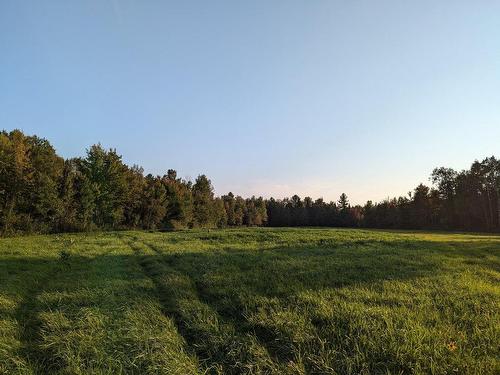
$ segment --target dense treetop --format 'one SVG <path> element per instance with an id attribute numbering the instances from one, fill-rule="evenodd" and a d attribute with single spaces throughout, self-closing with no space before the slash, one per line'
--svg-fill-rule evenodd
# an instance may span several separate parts
<path id="1" fill-rule="evenodd" d="M 55 232 L 134 228 L 152 229 L 237 226 L 328 226 L 418 229 L 440 229 L 500 231 L 500 161 L 493 156 L 473 163 L 469 170 L 458 171 L 443 167 L 434 169 L 431 177 L 432 187 L 421 184 L 406 196 L 390 199 L 377 203 L 369 201 L 363 206 L 351 206 L 346 194 L 342 194 L 337 202 L 326 202 L 321 198 L 314 200 L 309 197 L 301 198 L 296 195 L 284 199 L 242 198 L 231 193 L 215 198 L 211 181 L 204 175 L 198 176 L 194 182 L 178 178 L 176 171 L 171 169 L 162 176 L 144 175 L 142 167 L 125 165 L 115 149 L 106 150 L 99 144 L 91 146 L 84 157 L 63 160 L 46 139 L 35 136 L 28 136 L 17 130 L 0 132 L 0 232 L 4 235 L 26 232 Z"/>

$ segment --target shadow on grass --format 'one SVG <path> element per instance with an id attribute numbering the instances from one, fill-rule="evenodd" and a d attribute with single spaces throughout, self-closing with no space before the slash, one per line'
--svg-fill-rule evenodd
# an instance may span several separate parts
<path id="1" fill-rule="evenodd" d="M 253 250 L 227 249 L 219 251 L 188 251 L 172 253 L 166 253 L 151 244 L 147 243 L 165 263 L 193 279 L 201 289 L 210 290 L 212 286 L 223 287 L 230 280 L 243 282 L 247 291 L 272 297 L 285 297 L 289 294 L 311 289 L 347 287 L 352 284 L 369 283 L 385 280 L 408 280 L 445 271 L 449 260 L 456 260 L 464 265 L 471 264 L 500 272 L 500 246 L 496 251 L 493 244 L 454 242 L 402 241 L 360 241 L 356 243 L 325 243 L 315 246 L 275 247 L 262 250 Z M 205 281 L 210 274 L 221 283 L 212 285 Z M 221 277 L 227 277 L 226 283 Z"/>
<path id="2" fill-rule="evenodd" d="M 78 301 L 79 293 L 60 298 L 55 305 L 40 303 L 38 297 L 42 292 L 61 292 L 76 291 L 80 283 L 78 278 L 86 276 L 85 271 L 92 267 L 104 269 L 110 268 L 116 263 L 146 263 L 150 261 L 165 263 L 169 269 L 186 277 L 196 289 L 198 300 L 215 310 L 222 320 L 232 324 L 240 335 L 254 334 L 275 359 L 280 362 L 286 362 L 292 359 L 292 350 L 281 347 L 275 332 L 264 326 L 248 322 L 245 314 L 248 307 L 245 302 L 276 298 L 292 306 L 297 295 L 306 291 L 347 287 L 351 285 L 371 285 L 386 280 L 407 281 L 435 274 L 444 270 L 448 259 L 462 261 L 465 266 L 472 265 L 500 271 L 498 258 L 492 260 L 490 255 L 499 255 L 491 243 L 474 242 L 474 246 L 466 242 L 391 241 L 387 242 L 364 240 L 346 244 L 326 241 L 289 247 L 273 247 L 262 250 L 250 250 L 232 249 L 165 253 L 154 245 L 145 243 L 154 251 L 155 255 L 103 255 L 92 258 L 72 255 L 67 259 L 22 258 L 14 257 L 0 259 L 0 293 L 11 294 L 13 288 L 25 282 L 31 283 L 23 288 L 22 301 L 13 315 L 19 321 L 22 346 L 20 354 L 30 362 L 36 362 L 40 373 L 55 371 L 60 364 L 51 361 L 49 352 L 40 349 L 40 335 L 41 323 L 38 317 L 41 311 L 56 309 L 66 303 L 76 307 L 92 306 L 93 300 Z M 94 288 L 120 280 L 140 276 L 101 272 Z M 188 347 L 197 347 L 196 336 L 191 336 L 186 339 Z M 173 298 L 161 298 L 162 304 L 170 304 Z M 61 283 L 61 277 L 72 281 L 67 284 Z M 6 310 L 0 309 L 0 316 L 10 313 Z M 177 324 L 182 327 L 181 317 L 176 317 Z M 160 293 L 169 293 L 168 288 L 162 288 Z M 166 312 L 171 311 L 170 306 L 164 306 Z"/>
<path id="3" fill-rule="evenodd" d="M 410 281 L 423 277 L 437 275 L 442 272 L 457 272 L 455 260 L 464 267 L 473 266 L 500 271 L 498 257 L 492 258 L 500 253 L 493 243 L 481 243 L 445 242 L 416 241 L 359 241 L 355 243 L 340 244 L 323 242 L 317 248 L 309 245 L 283 248 L 279 247 L 260 250 L 187 251 L 173 254 L 165 253 L 153 244 L 148 244 L 171 268 L 189 278 L 195 286 L 200 300 L 215 310 L 223 319 L 232 323 L 241 334 L 253 333 L 275 358 L 281 362 L 286 362 L 292 359 L 292 349 L 284 350 L 274 332 L 262 325 L 248 322 L 245 315 L 248 310 L 257 308 L 247 304 L 252 301 L 278 299 L 286 306 L 292 306 L 297 303 L 297 296 L 304 292 L 348 287 L 352 285 L 368 287 L 386 280 L 399 281 Z"/>
<path id="4" fill-rule="evenodd" d="M 34 258 L 8 257 L 0 258 L 0 295 L 12 297 L 19 302 L 15 306 L 10 303 L 0 307 L 0 319 L 16 320 L 18 329 L 17 338 L 20 344 L 18 352 L 11 354 L 23 359 L 25 366 L 29 367 L 30 373 L 41 374 L 54 373 L 64 367 L 64 363 L 53 354 L 50 348 L 43 345 L 42 331 L 44 327 L 39 315 L 46 312 L 66 311 L 69 306 L 77 312 L 81 309 L 87 307 L 97 306 L 104 297 L 97 292 L 102 286 L 113 284 L 126 278 L 128 282 L 140 276 L 101 272 L 98 278 L 89 287 L 88 278 L 88 271 L 96 267 L 104 270 L 113 268 L 113 264 L 134 261 L 132 256 L 111 256 L 107 255 L 90 258 L 71 254 L 68 258 Z M 51 299 L 45 299 L 42 304 L 40 297 L 45 293 L 55 293 L 55 297 Z M 117 290 L 116 292 L 122 294 L 127 290 Z"/>

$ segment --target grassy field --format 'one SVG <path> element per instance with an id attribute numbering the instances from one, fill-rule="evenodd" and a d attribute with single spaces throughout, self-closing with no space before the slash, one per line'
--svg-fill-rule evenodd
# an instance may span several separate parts
<path id="1" fill-rule="evenodd" d="M 0 239 L 0 374 L 419 374 L 500 374 L 500 236 L 328 229 L 237 229 L 231 230 L 200 230 L 166 233 L 129 232 L 38 236 Z"/>

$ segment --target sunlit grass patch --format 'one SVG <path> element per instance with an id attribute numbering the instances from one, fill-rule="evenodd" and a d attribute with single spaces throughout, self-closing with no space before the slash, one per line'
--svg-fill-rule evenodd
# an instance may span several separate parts
<path id="1" fill-rule="evenodd" d="M 0 373 L 15 374 L 346 374 L 429 373 L 494 374 L 499 372 L 500 312 L 500 237 L 484 235 L 335 229 L 241 229 L 199 230 L 163 233 L 129 232 L 37 236 L 5 239 L 0 242 Z"/>

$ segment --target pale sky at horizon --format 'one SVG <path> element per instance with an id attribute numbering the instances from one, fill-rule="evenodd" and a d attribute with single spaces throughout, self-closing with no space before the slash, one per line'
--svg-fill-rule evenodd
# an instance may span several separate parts
<path id="1" fill-rule="evenodd" d="M 403 195 L 421 182 L 426 183 L 434 167 L 468 168 L 474 160 L 500 153 L 500 2 L 486 1 L 376 1 L 132 1 L 3 1 L 0 5 L 0 129 L 18 129 L 47 138 L 63 157 L 81 156 L 90 145 L 98 142 L 117 149 L 127 164 L 140 164 L 147 173 L 161 174 L 173 167 L 180 176 L 193 178 L 204 172 L 212 181 L 218 195 L 231 191 L 242 196 L 260 195 L 280 198 L 294 194 L 335 200 L 345 191 L 353 204 Z"/>

